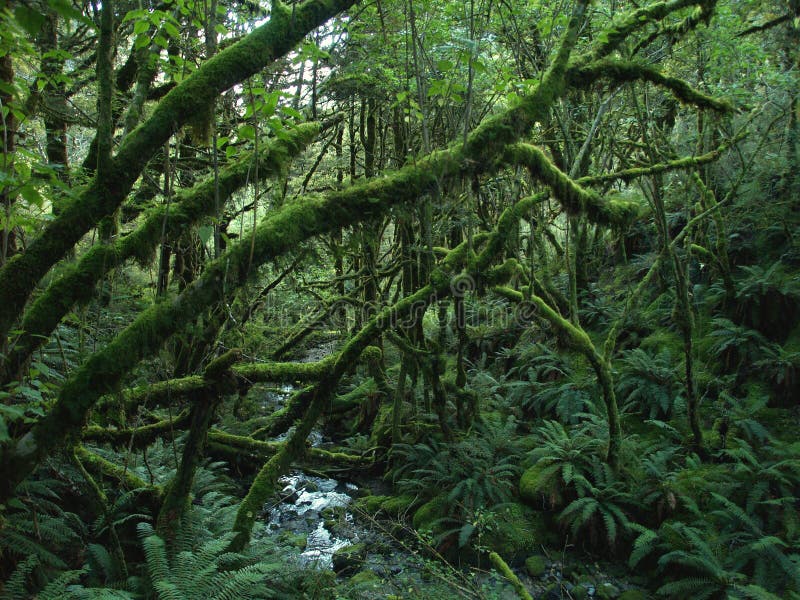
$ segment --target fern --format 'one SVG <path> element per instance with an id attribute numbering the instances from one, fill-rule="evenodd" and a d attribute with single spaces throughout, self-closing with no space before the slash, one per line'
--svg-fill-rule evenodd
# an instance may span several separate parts
<path id="1" fill-rule="evenodd" d="M 627 351 L 621 360 L 622 370 L 617 382 L 617 392 L 625 410 L 644 414 L 650 419 L 667 419 L 671 416 L 675 399 L 679 394 L 680 387 L 675 367 L 672 362 L 669 350 L 663 350 L 655 356 L 640 348 Z"/>
<path id="2" fill-rule="evenodd" d="M 170 561 L 163 540 L 156 535 L 149 524 L 143 523 L 138 527 L 145 556 L 150 587 L 158 600 L 178 600 L 204 598 L 211 600 L 233 600 L 249 598 L 274 598 L 278 593 L 274 587 L 287 572 L 284 564 L 249 558 L 242 555 L 226 553 L 225 549 L 233 537 L 232 533 L 204 543 L 194 551 L 181 551 Z"/>

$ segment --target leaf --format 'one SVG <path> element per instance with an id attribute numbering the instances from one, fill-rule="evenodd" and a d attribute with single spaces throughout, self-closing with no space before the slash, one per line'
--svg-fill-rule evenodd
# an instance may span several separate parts
<path id="1" fill-rule="evenodd" d="M 46 20 L 45 15 L 24 5 L 19 5 L 14 10 L 14 18 L 27 32 L 34 36 L 38 34 Z"/>
<path id="2" fill-rule="evenodd" d="M 134 49 L 138 50 L 148 46 L 150 43 L 150 37 L 145 34 L 140 34 L 135 38 Z"/>
<path id="3" fill-rule="evenodd" d="M 256 129 L 251 125 L 247 124 L 239 127 L 237 134 L 240 139 L 249 139 L 251 140 L 255 138 Z"/>
<path id="4" fill-rule="evenodd" d="M 449 60 L 439 60 L 437 63 L 437 69 L 442 72 L 446 72 L 452 70 L 454 67 L 454 63 Z"/>
<path id="5" fill-rule="evenodd" d="M 165 31 L 171 38 L 176 39 L 180 39 L 180 33 L 177 27 L 173 24 L 169 22 L 164 22 L 163 27 Z"/>
<path id="6" fill-rule="evenodd" d="M 475 526 L 471 523 L 467 523 L 460 529 L 458 539 L 458 544 L 459 548 L 463 548 L 467 543 L 472 534 L 475 530 Z"/>
<path id="7" fill-rule="evenodd" d="M 212 226 L 205 225 L 198 228 L 198 236 L 204 245 L 208 243 L 212 236 L 214 231 Z"/>
<path id="8" fill-rule="evenodd" d="M 137 35 L 147 32 L 150 28 L 150 23 L 144 20 L 140 20 L 135 23 L 133 31 L 134 34 Z"/>
<path id="9" fill-rule="evenodd" d="M 94 22 L 80 11 L 74 8 L 69 0 L 48 0 L 49 7 L 65 19 L 68 20 L 76 20 L 94 29 L 95 25 Z"/>

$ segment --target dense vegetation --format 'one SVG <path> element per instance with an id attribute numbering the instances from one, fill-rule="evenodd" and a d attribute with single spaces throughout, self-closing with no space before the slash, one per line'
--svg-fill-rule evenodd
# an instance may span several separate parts
<path id="1" fill-rule="evenodd" d="M 533 1 L 309 0 L 288 5 L 245 0 L 1 0 L 0 5 L 0 138 L 0 598 L 357 598 L 402 597 L 800 598 L 800 152 L 800 3 L 796 0 Z M 293 469 L 354 481 L 362 496 L 348 509 L 416 561 L 389 581 L 370 569 L 361 543 L 334 554 L 335 572 L 303 563 L 298 556 L 305 543 L 266 528 L 270 508 Z M 321 428 L 324 444 L 307 442 Z"/>

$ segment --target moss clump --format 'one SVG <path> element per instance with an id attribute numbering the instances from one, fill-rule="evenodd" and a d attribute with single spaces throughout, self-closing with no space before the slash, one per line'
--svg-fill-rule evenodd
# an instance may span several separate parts
<path id="1" fill-rule="evenodd" d="M 546 572 L 546 563 L 544 557 L 538 555 L 534 555 L 527 558 L 525 562 L 525 566 L 528 573 L 531 577 L 540 577 Z"/>
<path id="2" fill-rule="evenodd" d="M 550 504 L 554 506 L 560 505 L 561 501 L 561 495 L 557 479 L 552 476 L 548 464 L 540 461 L 535 464 L 526 470 L 521 477 L 519 486 L 521 499 L 526 502 L 534 506 L 541 506 L 543 497 L 547 499 Z"/>
<path id="3" fill-rule="evenodd" d="M 554 536 L 549 530 L 542 513 L 533 510 L 519 503 L 513 503 L 496 513 L 494 527 L 483 535 L 482 542 L 485 546 L 512 561 L 519 560 L 537 548 L 540 544 L 553 545 L 555 541 Z"/>
<path id="4" fill-rule="evenodd" d="M 634 589 L 623 592 L 619 597 L 619 600 L 647 600 L 647 594 L 640 590 L 632 590 Z"/>
<path id="5" fill-rule="evenodd" d="M 388 515 L 392 517 L 398 518 L 406 514 L 413 506 L 417 502 L 417 497 L 411 495 L 405 494 L 403 495 L 390 497 L 381 504 L 381 509 Z"/>
<path id="6" fill-rule="evenodd" d="M 372 515 L 376 514 L 382 507 L 383 502 L 387 501 L 391 497 L 380 495 L 370 495 L 356 500 L 353 506 L 356 511 Z"/>
<path id="7" fill-rule="evenodd" d="M 584 585 L 578 584 L 573 587 L 570 591 L 571 596 L 573 600 L 585 600 L 589 598 L 588 589 Z"/>
<path id="8" fill-rule="evenodd" d="M 297 549 L 302 550 L 304 549 L 307 543 L 306 535 L 300 534 L 295 534 L 290 532 L 286 532 L 280 536 L 279 541 L 282 543 Z"/>
<path id="9" fill-rule="evenodd" d="M 414 514 L 412 521 L 413 526 L 417 531 L 428 530 L 432 531 L 436 529 L 436 521 L 445 517 L 449 514 L 449 509 L 452 503 L 448 501 L 447 494 L 443 493 L 435 497 L 418 508 Z"/>
<path id="10" fill-rule="evenodd" d="M 357 573 L 350 578 L 349 583 L 354 586 L 373 586 L 381 583 L 381 578 L 374 572 L 368 569 L 366 569 Z"/>
<path id="11" fill-rule="evenodd" d="M 617 599 L 620 595 L 620 591 L 618 587 L 610 583 L 607 582 L 597 586 L 596 591 L 597 598 L 601 600 L 613 600 Z"/>

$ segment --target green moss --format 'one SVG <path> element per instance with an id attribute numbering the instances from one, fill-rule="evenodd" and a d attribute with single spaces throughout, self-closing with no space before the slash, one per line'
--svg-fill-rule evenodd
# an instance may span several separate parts
<path id="1" fill-rule="evenodd" d="M 269 21 L 236 43 L 208 60 L 163 98 L 146 121 L 127 136 L 102 180 L 96 179 L 63 210 L 58 218 L 49 223 L 40 237 L 22 254 L 17 255 L 0 270 L 0 338 L 5 338 L 13 322 L 17 319 L 35 286 L 51 267 L 71 249 L 88 230 L 104 217 L 112 214 L 127 196 L 146 164 L 176 130 L 200 113 L 204 113 L 219 94 L 261 70 L 266 64 L 287 52 L 312 29 L 352 4 L 352 0 L 308 0 L 293 7 L 291 12 L 274 10 Z"/>
<path id="2" fill-rule="evenodd" d="M 75 455 L 81 462 L 88 471 L 96 476 L 99 475 L 113 479 L 117 485 L 120 485 L 124 489 L 130 490 L 150 487 L 145 481 L 136 476 L 128 469 L 119 466 L 105 459 L 99 455 L 79 445 L 75 447 Z"/>
<path id="3" fill-rule="evenodd" d="M 362 382 L 355 388 L 346 394 L 338 395 L 334 400 L 331 410 L 335 412 L 342 412 L 350 410 L 359 406 L 366 398 L 375 394 L 378 390 L 378 386 L 374 379 L 370 377 Z"/>
<path id="4" fill-rule="evenodd" d="M 584 214 L 592 222 L 620 227 L 630 224 L 639 212 L 638 204 L 616 199 L 606 200 L 593 191 L 582 187 L 574 180 L 558 169 L 539 147 L 528 144 L 519 143 L 506 147 L 502 160 L 511 164 L 524 165 L 530 172 L 532 177 L 548 185 L 567 212 L 571 214 Z"/>
<path id="5" fill-rule="evenodd" d="M 375 515 L 382 507 L 383 503 L 391 498 L 390 496 L 376 495 L 370 495 L 357 499 L 353 505 L 355 510 L 370 515 Z"/>
<path id="6" fill-rule="evenodd" d="M 437 531 L 439 528 L 435 522 L 440 519 L 447 516 L 453 504 L 447 498 L 447 494 L 442 493 L 425 503 L 416 510 L 413 516 L 412 523 L 415 530 L 422 531 Z"/>
<path id="7" fill-rule="evenodd" d="M 620 592 L 619 588 L 613 584 L 607 582 L 601 584 L 597 586 L 596 591 L 597 598 L 601 600 L 614 600 L 619 598 Z"/>
<path id="8" fill-rule="evenodd" d="M 278 540 L 281 543 L 286 544 L 297 549 L 302 550 L 306 547 L 307 539 L 305 535 L 301 534 L 297 534 L 289 532 L 283 532 L 280 536 Z"/>
<path id="9" fill-rule="evenodd" d="M 392 517 L 397 518 L 404 516 L 414 505 L 417 501 L 417 497 L 405 494 L 403 495 L 390 497 L 383 501 L 380 508 L 388 515 Z"/>
<path id="10" fill-rule="evenodd" d="M 513 503 L 497 511 L 493 527 L 482 536 L 482 544 L 512 561 L 519 560 L 528 555 L 542 545 L 549 546 L 555 543 L 555 536 L 549 529 L 543 514 L 519 503 Z"/>
<path id="11" fill-rule="evenodd" d="M 533 600 L 533 598 L 519 579 L 499 554 L 495 552 L 491 552 L 489 556 L 491 562 L 498 571 L 514 588 L 521 600 Z"/>
<path id="12" fill-rule="evenodd" d="M 577 584 L 571 589 L 570 593 L 573 600 L 586 600 L 589 596 L 587 587 L 581 584 Z"/>
<path id="13" fill-rule="evenodd" d="M 730 103 L 709 96 L 692 87 L 684 80 L 665 75 L 654 67 L 640 63 L 608 59 L 603 59 L 580 67 L 576 67 L 570 70 L 570 83 L 578 87 L 583 87 L 588 83 L 602 78 L 606 78 L 619 83 L 634 81 L 646 81 L 665 88 L 683 103 L 722 112 L 729 112 L 734 109 Z"/>
<path id="14" fill-rule="evenodd" d="M 376 573 L 369 569 L 365 569 L 355 574 L 349 579 L 349 583 L 354 586 L 374 586 L 381 583 L 381 578 Z"/>
<path id="15" fill-rule="evenodd" d="M 619 596 L 619 600 L 647 600 L 648 596 L 646 593 L 640 590 L 626 590 Z"/>
<path id="16" fill-rule="evenodd" d="M 534 555 L 527 558 L 525 562 L 526 570 L 531 577 L 537 578 L 542 576 L 546 571 L 546 562 L 543 556 L 538 555 Z"/>
<path id="17" fill-rule="evenodd" d="M 114 429 L 96 426 L 89 426 L 84 431 L 82 437 L 85 441 L 91 441 L 97 443 L 106 443 L 116 447 L 145 448 L 161 437 L 172 436 L 176 431 L 180 431 L 186 428 L 190 421 L 189 416 L 189 410 L 180 413 L 173 419 L 167 419 L 154 423 L 136 428 L 126 429 Z"/>

